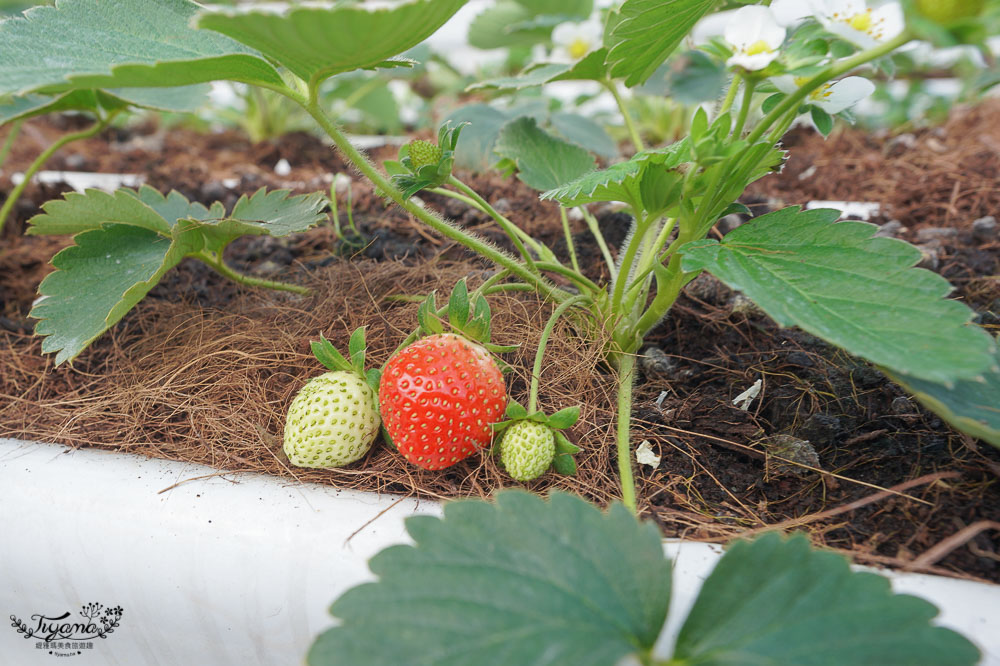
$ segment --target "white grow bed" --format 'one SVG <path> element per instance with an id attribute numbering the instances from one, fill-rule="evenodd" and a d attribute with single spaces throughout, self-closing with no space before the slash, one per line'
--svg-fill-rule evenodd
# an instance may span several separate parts
<path id="1" fill-rule="evenodd" d="M 326 610 L 343 591 L 372 577 L 365 562 L 386 545 L 407 541 L 402 519 L 415 513 L 440 514 L 437 503 L 348 491 L 251 474 L 223 474 L 204 466 L 149 459 L 140 456 L 0 439 L 0 605 L 5 621 L 11 614 L 30 624 L 31 614 L 77 613 L 85 602 L 123 607 L 122 621 L 114 633 L 61 663 L 89 666 L 120 665 L 234 666 L 300 664 L 314 637 L 333 622 Z M 915 574 L 891 574 L 894 589 L 927 598 L 943 610 L 937 621 L 973 639 L 985 654 L 983 664 L 1000 664 L 1000 587 Z M 665 549 L 675 562 L 673 610 L 684 611 L 720 554 L 718 547 L 695 543 L 665 543 Z M 0 633 L 0 665 L 52 664 L 56 656 L 35 647 L 36 639 L 24 640 L 6 620 Z"/>

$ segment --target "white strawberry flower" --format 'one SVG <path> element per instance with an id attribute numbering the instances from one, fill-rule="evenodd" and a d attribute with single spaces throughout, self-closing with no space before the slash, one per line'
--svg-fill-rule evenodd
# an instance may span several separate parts
<path id="1" fill-rule="evenodd" d="M 875 85 L 869 80 L 863 77 L 851 76 L 834 82 L 826 83 L 810 93 L 804 102 L 818 107 L 829 114 L 833 115 L 845 110 L 871 95 L 875 90 Z M 782 92 L 789 94 L 793 93 L 809 79 L 805 77 L 788 76 L 776 76 L 771 79 L 775 86 Z"/>
<path id="2" fill-rule="evenodd" d="M 872 7 L 864 0 L 775 0 L 771 6 L 777 21 L 783 25 L 791 25 L 802 19 L 813 16 L 830 32 L 862 48 L 871 48 L 895 37 L 903 31 L 905 24 L 902 6 L 897 2 L 888 2 Z"/>
<path id="3" fill-rule="evenodd" d="M 603 35 L 603 25 L 598 16 L 594 16 L 584 22 L 572 23 L 568 22 L 557 25 L 552 33 L 553 51 L 549 61 L 571 64 L 580 60 L 589 53 L 602 45 Z"/>
<path id="4" fill-rule="evenodd" d="M 786 29 L 777 23 L 768 7 L 750 5 L 742 8 L 733 13 L 724 30 L 723 36 L 725 40 L 733 49 L 734 53 L 727 61 L 727 65 L 740 67 L 748 71 L 757 71 L 765 68 L 778 57 L 780 48 L 786 36 Z"/>

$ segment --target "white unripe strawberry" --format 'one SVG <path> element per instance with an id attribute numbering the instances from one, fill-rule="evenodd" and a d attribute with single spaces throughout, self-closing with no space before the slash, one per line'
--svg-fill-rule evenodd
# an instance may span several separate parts
<path id="1" fill-rule="evenodd" d="M 370 449 L 379 430 L 380 419 L 375 407 L 374 390 L 357 373 L 349 371 L 337 371 L 326 373 L 312 379 L 303 386 L 290 405 L 284 431 L 284 451 L 292 463 L 297 466 L 321 468 L 342 467 L 363 457 Z"/>
<path id="2" fill-rule="evenodd" d="M 499 445 L 501 460 L 509 475 L 517 481 L 526 481 L 534 479 L 543 474 L 552 464 L 555 454 L 555 439 L 552 429 L 545 424 L 524 420 L 512 424 L 504 431 Z"/>

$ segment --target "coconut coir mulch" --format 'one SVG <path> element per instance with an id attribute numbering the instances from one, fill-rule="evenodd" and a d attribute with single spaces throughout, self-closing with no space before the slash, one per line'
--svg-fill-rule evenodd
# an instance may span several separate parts
<path id="1" fill-rule="evenodd" d="M 321 369 L 308 353 L 308 342 L 322 331 L 342 349 L 355 325 L 369 326 L 370 360 L 380 364 L 413 327 L 415 306 L 391 297 L 447 290 L 463 275 L 475 286 L 489 268 L 429 233 L 397 210 L 383 208 L 363 183 L 355 184 L 355 213 L 367 241 L 351 262 L 330 252 L 337 245 L 328 227 L 284 241 L 257 237 L 236 243 L 229 259 L 242 269 L 310 284 L 317 294 L 310 298 L 238 289 L 196 262 L 185 262 L 135 310 L 80 357 L 73 368 L 55 368 L 40 352 L 26 314 L 48 258 L 66 239 L 23 238 L 15 235 L 40 202 L 57 195 L 58 188 L 31 186 L 0 247 L 0 435 L 117 449 L 354 488 L 436 497 L 482 496 L 511 483 L 491 456 L 478 457 L 442 473 L 424 473 L 378 443 L 366 459 L 344 470 L 320 471 L 290 468 L 279 449 L 284 410 L 298 386 Z M 870 367 L 796 330 L 779 330 L 764 316 L 733 304 L 731 292 L 708 281 L 680 301 L 668 319 L 650 338 L 636 395 L 633 443 L 647 440 L 663 462 L 636 470 L 642 507 L 668 535 L 716 541 L 775 525 L 808 530 L 817 542 L 851 552 L 857 560 L 1000 581 L 1000 541 L 990 522 L 1000 520 L 1000 456 L 995 449 L 952 431 Z M 982 312 L 982 324 L 995 327 L 999 245 L 968 237 L 971 220 L 997 211 L 999 154 L 983 136 L 998 141 L 999 105 L 957 113 L 945 128 L 916 132 L 911 141 L 846 132 L 824 143 L 807 133 L 795 133 L 789 169 L 754 186 L 749 203 L 803 203 L 812 198 L 880 201 L 907 229 L 901 236 L 912 240 L 926 226 L 956 229 L 937 248 L 938 269 L 958 285 L 958 295 Z M 322 143 L 303 134 L 254 145 L 233 132 L 206 136 L 145 126 L 113 132 L 60 152 L 51 167 L 144 172 L 156 188 L 175 187 L 197 200 L 230 199 L 263 185 L 309 191 L 323 187 L 328 173 L 346 169 Z M 582 448 L 579 477 L 546 476 L 529 486 L 540 492 L 557 485 L 604 504 L 618 495 L 612 429 L 613 381 L 596 352 L 561 324 L 547 352 L 542 397 L 546 410 L 583 403 L 583 416 L 570 435 Z M 501 343 L 522 343 L 521 351 L 509 356 L 511 393 L 524 402 L 531 357 L 550 308 L 530 295 L 493 297 L 494 339 Z M 560 252 L 561 232 L 555 212 L 514 181 L 469 175 L 476 187 Z M 780 433 L 811 441 L 818 471 L 783 464 L 760 441 Z M 428 202 L 480 233 L 500 239 L 490 222 L 454 203 L 428 196 Z M 747 412 L 732 406 L 732 399 L 757 379 L 763 379 L 762 395 Z M 600 219 L 614 249 L 624 233 L 622 217 L 606 210 Z M 601 263 L 581 232 L 581 258 L 599 275 Z M 23 169 L 36 147 L 20 144 L 8 166 Z M 279 179 L 270 168 L 282 156 L 294 166 L 291 176 Z M 33 135 L 47 140 L 63 128 L 36 122 Z M 235 189 L 221 184 L 222 178 L 238 178 Z"/>

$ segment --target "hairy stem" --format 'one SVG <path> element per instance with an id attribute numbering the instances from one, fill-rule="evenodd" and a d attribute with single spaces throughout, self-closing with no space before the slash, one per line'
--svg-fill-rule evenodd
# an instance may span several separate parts
<path id="1" fill-rule="evenodd" d="M 19 118 L 14 121 L 9 130 L 3 145 L 0 149 L 0 166 L 2 166 L 9 154 L 24 122 L 24 118 Z"/>
<path id="2" fill-rule="evenodd" d="M 357 167 L 372 183 L 406 211 L 445 237 L 457 242 L 507 270 L 525 282 L 533 285 L 540 294 L 557 302 L 565 301 L 569 294 L 556 288 L 516 259 L 492 247 L 477 237 L 453 226 L 403 196 L 402 192 L 371 163 L 360 151 L 356 149 L 317 103 L 313 95 L 308 99 L 287 88 L 283 93 L 302 105 L 318 123 L 345 157 Z"/>
<path id="3" fill-rule="evenodd" d="M 309 289 L 303 286 L 257 278 L 237 272 L 223 262 L 222 252 L 215 253 L 203 251 L 190 255 L 204 262 L 221 275 L 240 284 L 252 287 L 258 287 L 290 292 L 302 295 L 307 295 L 311 293 Z"/>
<path id="4" fill-rule="evenodd" d="M 630 420 L 631 416 L 633 383 L 635 378 L 635 368 L 636 360 L 634 354 L 630 350 L 619 354 L 618 359 L 617 444 L 617 457 L 623 503 L 633 514 L 637 514 L 637 505 L 634 480 L 631 462 Z"/>
<path id="5" fill-rule="evenodd" d="M 617 272 L 614 261 L 603 235 L 600 230 L 597 219 L 583 206 L 579 208 L 590 231 L 598 245 L 608 267 L 611 280 L 615 279 Z"/>
<path id="6" fill-rule="evenodd" d="M 612 95 L 622 115 L 631 140 L 637 152 L 644 150 L 645 146 L 643 142 L 640 134 L 618 90 L 617 85 L 613 80 L 608 79 L 602 82 L 604 86 Z"/>
<path id="7" fill-rule="evenodd" d="M 559 305 L 551 315 L 542 333 L 536 353 L 530 382 L 529 399 L 527 410 L 530 415 L 537 410 L 537 403 L 542 361 L 547 343 L 557 321 L 570 307 L 588 300 L 584 295 L 573 297 Z"/>
<path id="8" fill-rule="evenodd" d="M 751 78 L 745 81 L 741 106 L 732 135 L 736 139 L 740 138 L 744 129 L 746 122 L 752 103 L 753 94 L 756 86 L 756 80 Z"/>
<path id="9" fill-rule="evenodd" d="M 565 206 L 559 205 L 560 215 L 568 251 L 573 270 L 579 273 L 581 272 L 578 262 L 574 243 L 572 237 L 570 226 Z"/>
<path id="10" fill-rule="evenodd" d="M 24 173 L 22 181 L 12 189 L 0 210 L 0 231 L 1 231 L 14 206 L 26 187 L 37 172 L 52 156 L 58 150 L 69 143 L 94 136 L 104 129 L 117 113 L 113 111 L 104 118 L 100 119 L 89 128 L 64 135 L 55 141 L 36 158 Z"/>
<path id="11" fill-rule="evenodd" d="M 634 232 L 626 248 L 618 274 L 615 280 L 612 298 L 612 312 L 617 313 L 621 312 L 620 308 L 625 288 L 631 275 L 631 268 L 648 228 L 649 219 L 636 217 Z"/>
<path id="12" fill-rule="evenodd" d="M 522 241 L 522 237 L 518 232 L 524 233 L 518 227 L 504 216 L 500 214 L 484 199 L 474 190 L 454 176 L 450 176 L 448 183 L 463 193 L 476 204 L 478 208 L 489 215 L 504 231 L 526 263 L 529 269 L 537 273 L 533 260 Z M 532 238 L 532 245 L 537 243 Z"/>
<path id="13" fill-rule="evenodd" d="M 719 112 L 719 116 L 730 110 L 735 100 L 736 94 L 739 88 L 742 78 L 740 74 L 736 73 L 734 75 L 727 93 Z"/>

